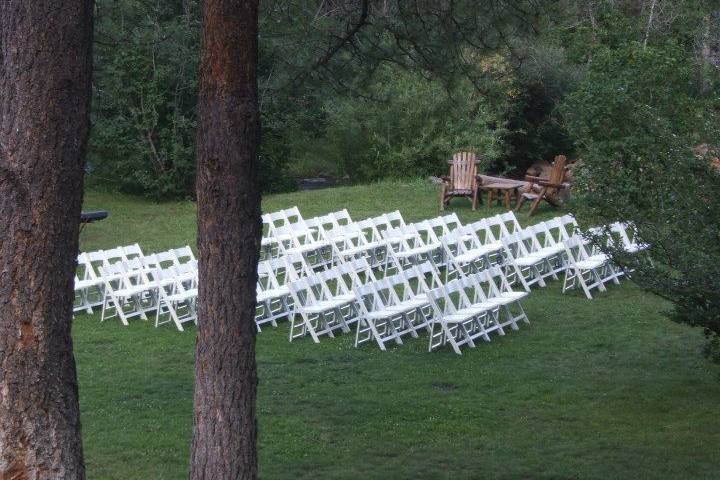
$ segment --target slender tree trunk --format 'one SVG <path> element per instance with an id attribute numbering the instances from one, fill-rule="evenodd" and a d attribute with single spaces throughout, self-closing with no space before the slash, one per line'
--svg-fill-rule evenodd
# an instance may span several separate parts
<path id="1" fill-rule="evenodd" d="M 255 295 L 261 229 L 257 150 L 259 141 L 259 118 L 257 102 L 257 0 L 205 0 L 203 7 L 203 28 L 198 107 L 197 168 L 198 233 L 200 288 L 195 368 L 194 418 L 190 472 L 190 479 L 249 479 L 257 477 L 256 432 Z"/>
<path id="2" fill-rule="evenodd" d="M 71 336 L 73 281 L 77 254 L 85 153 L 88 134 L 91 85 L 92 2 L 88 0 L 38 0 L 34 1 L 2 0 L 0 4 L 0 479 L 31 479 L 84 478 L 76 375 Z"/>

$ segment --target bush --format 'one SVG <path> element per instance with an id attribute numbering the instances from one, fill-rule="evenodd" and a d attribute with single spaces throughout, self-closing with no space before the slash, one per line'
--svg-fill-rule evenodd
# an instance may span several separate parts
<path id="1" fill-rule="evenodd" d="M 361 180 L 373 180 L 386 177 L 395 178 L 419 177 L 444 173 L 447 168 L 446 162 L 454 152 L 462 150 L 476 151 L 486 164 L 495 160 L 500 152 L 500 130 L 492 130 L 488 125 L 496 119 L 470 85 L 460 83 L 449 92 L 439 82 L 426 79 L 419 75 L 387 69 L 371 89 L 371 95 L 382 100 L 354 99 L 327 103 L 328 127 L 326 138 L 334 144 L 330 150 L 335 154 L 342 173 Z"/>
<path id="2" fill-rule="evenodd" d="M 633 277 L 639 285 L 672 301 L 675 307 L 669 315 L 676 321 L 702 327 L 710 340 L 708 352 L 718 360 L 717 349 L 720 332 L 720 240 L 717 227 L 720 223 L 720 174 L 710 166 L 708 159 L 694 154 L 693 146 L 717 139 L 717 97 L 705 97 L 695 83 L 696 66 L 690 56 L 678 46 L 669 43 L 655 47 L 633 44 L 597 50 L 589 71 L 577 90 L 568 97 L 563 109 L 569 130 L 575 139 L 582 158 L 577 187 L 580 198 L 577 212 L 589 222 L 606 224 L 617 220 L 633 222 L 641 239 L 651 245 L 647 256 L 631 257 L 620 251 L 606 249 L 621 266 L 635 270 Z"/>

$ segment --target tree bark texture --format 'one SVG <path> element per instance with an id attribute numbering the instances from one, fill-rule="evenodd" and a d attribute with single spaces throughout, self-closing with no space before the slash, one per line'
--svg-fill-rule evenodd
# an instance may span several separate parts
<path id="1" fill-rule="evenodd" d="M 71 331 L 74 273 L 76 265 L 85 155 L 89 128 L 91 89 L 92 2 L 88 0 L 2 0 L 0 4 L 0 479 L 84 479 L 76 371 L 72 348 Z"/>
<path id="2" fill-rule="evenodd" d="M 203 27 L 198 106 L 197 175 L 199 276 L 198 334 L 196 344 L 193 432 L 191 451 L 190 479 L 255 479 L 257 475 L 256 442 L 256 423 L 255 304 L 257 269 L 261 230 L 257 151 L 259 140 L 259 123 L 256 70 L 258 1 L 206 0 L 203 5 Z"/>

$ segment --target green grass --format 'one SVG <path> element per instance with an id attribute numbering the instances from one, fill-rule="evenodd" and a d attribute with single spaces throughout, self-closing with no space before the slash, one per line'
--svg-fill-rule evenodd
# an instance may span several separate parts
<path id="1" fill-rule="evenodd" d="M 534 291 L 524 304 L 532 324 L 456 356 L 448 350 L 426 353 L 427 339 L 408 340 L 404 346 L 381 352 L 370 344 L 355 350 L 350 334 L 315 345 L 309 339 L 287 342 L 287 325 L 265 330 L 258 337 L 259 396 L 258 400 L 260 473 L 262 478 L 482 478 L 519 479 L 715 479 L 720 477 L 719 369 L 701 358 L 701 332 L 669 322 L 661 313 L 669 305 L 626 282 L 589 302 L 579 294 L 561 295 L 559 281 Z M 194 329 L 181 333 L 169 327 L 157 329 L 139 320 L 124 328 L 117 322 L 99 323 L 98 316 L 78 316 L 73 327 L 80 385 L 83 435 L 89 479 L 173 479 L 186 477 L 191 427 Z M 106 221 L 86 227 L 81 239 L 84 250 L 138 241 L 146 251 L 195 243 L 194 205 L 188 202 L 158 204 L 122 195 L 90 192 L 86 197 L 86 208 L 106 208 L 112 213 Z M 437 193 L 434 186 L 410 181 L 269 196 L 264 202 L 264 212 L 297 204 L 307 217 L 346 207 L 355 219 L 398 208 L 409 221 L 437 215 Z M 501 210 L 473 212 L 459 199 L 453 209 L 466 222 Z M 557 213 L 544 209 L 532 221 Z"/>

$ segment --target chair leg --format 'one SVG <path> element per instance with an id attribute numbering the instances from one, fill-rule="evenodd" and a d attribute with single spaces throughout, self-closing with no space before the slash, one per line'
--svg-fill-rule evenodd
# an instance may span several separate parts
<path id="1" fill-rule="evenodd" d="M 525 197 L 520 193 L 518 196 L 518 200 L 515 209 L 516 212 L 520 210 L 525 200 Z"/>
<path id="2" fill-rule="evenodd" d="M 547 189 L 543 188 L 541 192 L 538 195 L 538 196 L 533 202 L 530 208 L 529 212 L 529 216 L 533 216 L 535 212 L 539 206 L 540 202 L 544 199 Z"/>
<path id="3" fill-rule="evenodd" d="M 528 216 L 533 216 L 543 198 L 539 197 L 535 199 L 531 205 L 530 209 L 528 213 Z"/>
<path id="4" fill-rule="evenodd" d="M 473 191 L 472 204 L 472 209 L 474 212 L 477 208 L 478 192 L 477 188 L 476 187 Z"/>
<path id="5" fill-rule="evenodd" d="M 445 186 L 443 185 L 440 192 L 440 209 L 441 211 L 444 210 L 445 206 Z"/>

